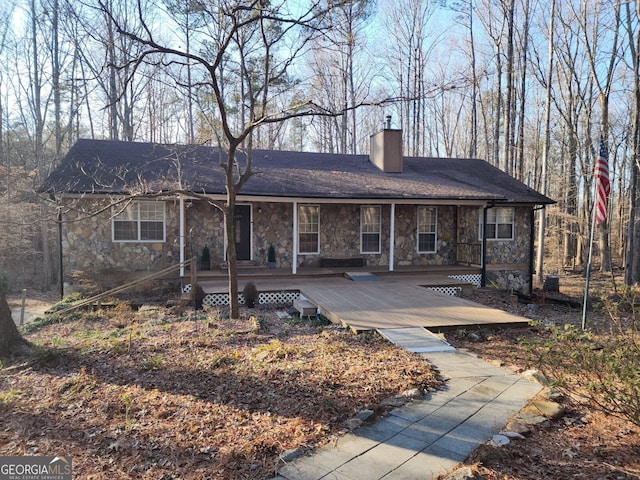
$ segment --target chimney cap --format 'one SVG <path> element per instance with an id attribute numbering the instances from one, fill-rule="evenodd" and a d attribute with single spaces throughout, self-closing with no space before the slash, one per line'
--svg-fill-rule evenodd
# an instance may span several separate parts
<path id="1" fill-rule="evenodd" d="M 391 121 L 392 117 L 389 113 L 389 115 L 386 115 L 384 129 L 388 130 L 391 129 Z"/>

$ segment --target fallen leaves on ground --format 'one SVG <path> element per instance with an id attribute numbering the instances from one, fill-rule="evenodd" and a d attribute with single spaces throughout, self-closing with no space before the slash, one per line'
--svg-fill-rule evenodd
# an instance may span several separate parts
<path id="1" fill-rule="evenodd" d="M 436 374 L 422 358 L 393 346 L 375 334 L 356 335 L 347 330 L 331 325 L 322 326 L 296 319 L 280 320 L 274 311 L 245 311 L 243 320 L 231 321 L 216 311 L 197 317 L 150 306 L 135 313 L 125 309 L 87 313 L 72 322 L 51 324 L 25 336 L 39 347 L 40 355 L 34 358 L 17 358 L 0 368 L 0 455 L 72 455 L 75 478 L 92 479 L 108 478 L 259 479 L 269 478 L 282 463 L 278 456 L 293 448 L 311 449 L 347 432 L 346 421 L 365 408 L 384 415 L 381 400 L 416 386 L 427 392 L 441 385 Z"/>
<path id="2" fill-rule="evenodd" d="M 566 411 L 563 417 L 550 423 L 548 427 L 533 427 L 524 440 L 516 440 L 502 447 L 483 445 L 475 451 L 466 463 L 472 466 L 477 478 L 503 480 L 536 480 L 545 478 L 591 480 L 613 480 L 640 479 L 640 427 L 628 421 L 603 412 L 579 395 L 567 395 L 561 402 Z M 487 330 L 450 332 L 447 336 L 448 341 L 458 348 L 468 349 L 484 359 L 518 372 L 535 367 L 525 345 L 529 339 L 545 335 L 544 327 L 534 327 L 519 329 Z M 580 309 L 558 302 L 539 302 L 534 308 L 516 300 L 506 292 L 481 290 L 474 294 L 473 300 L 483 304 L 533 318 L 542 325 L 552 323 L 560 327 L 566 324 L 580 326 L 582 313 Z M 585 279 L 578 276 L 562 276 L 561 281 L 561 293 L 580 303 Z M 602 312 L 589 310 L 587 328 L 606 333 L 610 327 L 610 318 Z M 607 293 L 611 283 L 611 275 L 595 274 L 592 292 L 596 295 Z"/>

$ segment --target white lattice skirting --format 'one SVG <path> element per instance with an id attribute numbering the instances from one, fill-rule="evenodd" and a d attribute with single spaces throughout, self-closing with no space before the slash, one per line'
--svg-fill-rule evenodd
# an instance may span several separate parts
<path id="1" fill-rule="evenodd" d="M 300 293 L 296 291 L 282 291 L 278 292 L 263 292 L 259 293 L 258 304 L 267 305 L 265 304 L 278 305 L 292 305 L 294 301 L 300 296 Z M 203 300 L 203 305 L 210 306 L 214 306 L 229 305 L 229 297 L 228 293 L 212 293 L 210 294 L 206 294 Z M 189 284 L 183 287 L 183 293 L 190 293 L 192 289 L 191 285 Z M 239 294 L 238 296 L 240 304 L 244 305 L 245 301 L 243 294 Z"/>
<path id="2" fill-rule="evenodd" d="M 457 296 L 457 297 L 461 296 L 462 289 L 461 287 L 449 286 L 443 286 L 441 287 L 426 287 L 426 289 L 445 294 L 452 296 Z"/>
<path id="3" fill-rule="evenodd" d="M 263 305 L 269 304 L 284 305 L 292 305 L 294 301 L 300 296 L 300 292 L 263 292 L 259 294 L 257 303 Z M 229 305 L 229 295 L 225 293 L 223 294 L 207 294 L 203 300 L 203 305 L 210 306 L 214 306 Z M 243 294 L 239 294 L 238 296 L 240 304 L 244 305 L 245 301 Z"/>
<path id="4" fill-rule="evenodd" d="M 449 278 L 451 278 L 462 281 L 467 282 L 474 285 L 479 288 L 481 285 L 481 278 L 482 278 L 481 274 L 466 274 L 462 275 L 449 275 Z"/>
<path id="5" fill-rule="evenodd" d="M 299 298 L 300 293 L 296 291 L 286 291 L 284 292 L 263 292 L 259 293 L 258 304 L 266 305 L 267 304 L 292 305 L 294 301 Z M 229 297 L 228 293 L 218 293 L 216 294 L 207 294 L 203 300 L 203 305 L 214 306 L 229 305 Z M 465 275 L 451 275 L 448 277 L 458 280 L 470 283 L 480 288 L 481 283 L 481 274 L 467 274 Z M 439 287 L 426 287 L 431 290 L 453 296 L 461 296 L 462 288 L 457 286 L 441 286 Z M 190 293 L 192 289 L 191 285 L 187 284 L 182 289 L 183 293 Z M 239 293 L 239 300 L 240 304 L 244 304 L 244 296 Z"/>

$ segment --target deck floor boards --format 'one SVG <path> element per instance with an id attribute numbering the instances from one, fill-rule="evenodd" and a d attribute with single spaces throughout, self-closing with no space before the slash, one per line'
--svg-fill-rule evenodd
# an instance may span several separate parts
<path id="1" fill-rule="evenodd" d="M 519 324 L 527 323 L 527 319 L 503 311 L 478 304 L 465 299 L 428 290 L 425 286 L 438 286 L 461 285 L 461 281 L 437 275 L 390 275 L 379 277 L 377 281 L 357 282 L 342 277 L 310 278 L 281 277 L 256 280 L 255 283 L 259 291 L 300 291 L 305 297 L 318 306 L 320 312 L 336 323 L 342 323 L 357 331 L 387 328 L 421 327 L 429 329 L 453 329 L 478 325 L 483 326 Z M 201 283 L 205 291 L 209 293 L 226 292 L 227 284 L 221 281 L 206 281 Z M 246 280 L 241 279 L 239 286 L 241 291 Z"/>

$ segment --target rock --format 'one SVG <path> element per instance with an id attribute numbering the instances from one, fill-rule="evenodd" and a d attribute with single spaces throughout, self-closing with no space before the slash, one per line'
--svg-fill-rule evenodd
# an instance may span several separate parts
<path id="1" fill-rule="evenodd" d="M 408 402 L 408 398 L 404 397 L 401 395 L 395 395 L 382 400 L 381 404 L 384 406 L 400 407 L 404 405 Z"/>
<path id="2" fill-rule="evenodd" d="M 497 434 L 498 435 L 493 435 L 491 439 L 488 442 L 489 445 L 498 447 L 506 445 L 510 443 L 510 439 L 506 436 L 505 435 Z"/>
<path id="3" fill-rule="evenodd" d="M 496 359 L 490 359 L 492 360 L 488 360 L 488 363 L 496 367 L 501 367 L 505 364 L 500 360 Z"/>
<path id="4" fill-rule="evenodd" d="M 447 475 L 444 480 L 476 480 L 479 478 L 470 466 L 464 466 Z"/>
<path id="5" fill-rule="evenodd" d="M 280 459 L 285 462 L 289 462 L 302 455 L 303 451 L 301 448 L 295 448 L 286 451 L 280 454 Z"/>
<path id="6" fill-rule="evenodd" d="M 360 411 L 357 416 L 362 422 L 364 422 L 368 420 L 372 417 L 374 416 L 375 412 L 369 409 L 365 409 L 365 410 Z"/>
<path id="7" fill-rule="evenodd" d="M 544 386 L 550 386 L 551 382 L 543 373 L 536 369 L 532 369 L 522 372 L 521 376 L 524 378 L 536 382 Z"/>
<path id="8" fill-rule="evenodd" d="M 523 439 L 527 438 L 525 437 L 520 433 L 513 431 L 502 431 L 498 434 L 503 435 L 511 439 Z"/>
<path id="9" fill-rule="evenodd" d="M 514 421 L 527 425 L 543 427 L 549 427 L 551 424 L 549 420 L 544 416 L 528 411 L 522 411 L 514 417 Z M 517 431 L 513 426 L 509 429 Z"/>
<path id="10" fill-rule="evenodd" d="M 346 427 L 350 430 L 354 430 L 360 427 L 363 423 L 363 422 L 360 418 L 354 417 L 349 419 L 346 422 Z"/>
<path id="11" fill-rule="evenodd" d="M 523 435 L 530 433 L 530 429 L 528 425 L 522 422 L 515 418 L 510 421 L 505 427 L 512 433 L 517 433 Z"/>
<path id="12" fill-rule="evenodd" d="M 533 400 L 529 406 L 535 410 L 545 417 L 554 420 L 560 418 L 564 414 L 565 410 L 563 406 L 555 402 L 550 401 L 546 400 Z"/>
<path id="13" fill-rule="evenodd" d="M 564 400 L 565 396 L 562 392 L 554 388 L 546 388 L 542 393 L 543 396 L 548 400 L 557 402 L 560 401 Z"/>
<path id="14" fill-rule="evenodd" d="M 410 399 L 422 399 L 424 395 L 423 391 L 421 389 L 417 388 L 412 388 L 414 389 L 410 389 L 403 391 L 400 395 L 403 397 Z"/>
<path id="15" fill-rule="evenodd" d="M 478 343 L 478 342 L 482 342 L 483 340 L 481 336 L 473 332 L 469 332 L 471 333 L 468 333 L 468 338 L 470 341 Z"/>

